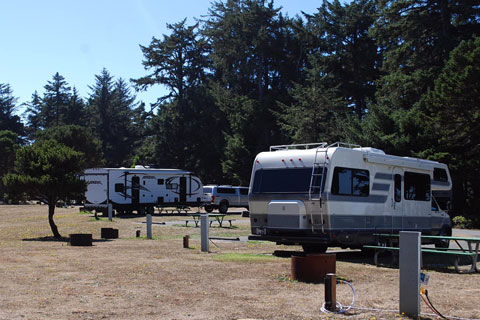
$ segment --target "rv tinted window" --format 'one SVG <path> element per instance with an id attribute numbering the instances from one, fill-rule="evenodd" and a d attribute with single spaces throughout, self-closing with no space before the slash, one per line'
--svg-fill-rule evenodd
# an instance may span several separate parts
<path id="1" fill-rule="evenodd" d="M 438 168 L 434 168 L 433 177 L 435 181 L 448 182 L 448 178 L 447 173 L 445 169 Z"/>
<path id="2" fill-rule="evenodd" d="M 430 196 L 430 177 L 428 174 L 424 174 L 409 172 L 405 172 L 404 179 L 404 196 L 405 200 L 430 201 L 431 197 Z"/>
<path id="3" fill-rule="evenodd" d="M 365 196 L 369 196 L 369 171 L 367 170 L 344 168 L 339 167 L 335 167 L 334 172 L 332 183 L 332 193 L 338 195 Z"/>
<path id="4" fill-rule="evenodd" d="M 289 169 L 261 169 L 255 172 L 252 193 L 308 193 L 312 175 L 312 168 L 293 168 Z M 314 176 L 314 184 L 312 192 L 318 191 L 320 186 L 321 176 Z M 317 170 L 320 174 L 322 172 Z"/>
<path id="5" fill-rule="evenodd" d="M 158 185 L 163 185 L 164 183 L 164 179 L 158 179 L 157 182 Z"/>
<path id="6" fill-rule="evenodd" d="M 396 202 L 400 202 L 401 200 L 401 175 L 399 174 L 395 174 L 394 177 L 394 197 Z"/>
<path id="7" fill-rule="evenodd" d="M 243 195 L 248 195 L 248 188 L 239 188 L 240 194 Z"/>
<path id="8" fill-rule="evenodd" d="M 115 192 L 123 192 L 124 190 L 124 184 L 120 183 L 116 183 L 114 188 L 115 190 Z"/>

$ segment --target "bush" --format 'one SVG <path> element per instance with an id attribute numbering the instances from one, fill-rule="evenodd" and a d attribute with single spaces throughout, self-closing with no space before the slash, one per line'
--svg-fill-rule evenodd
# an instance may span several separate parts
<path id="1" fill-rule="evenodd" d="M 474 224 L 473 220 L 467 218 L 463 216 L 457 216 L 453 218 L 452 221 L 455 227 L 463 229 L 468 229 L 473 228 Z"/>

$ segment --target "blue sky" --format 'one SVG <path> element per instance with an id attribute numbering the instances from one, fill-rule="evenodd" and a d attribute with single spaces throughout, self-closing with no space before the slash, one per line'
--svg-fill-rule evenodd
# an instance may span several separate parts
<path id="1" fill-rule="evenodd" d="M 178 22 L 187 17 L 188 24 L 194 24 L 194 19 L 206 14 L 212 0 L 178 0 L 174 1 L 156 0 L 80 0 L 76 1 L 62 0 L 17 0 L 1 2 L 0 19 L 0 28 L 2 35 L 0 46 L 0 83 L 9 83 L 19 104 L 29 101 L 35 90 L 42 96 L 46 84 L 57 71 L 62 75 L 71 87 L 75 86 L 83 98 L 87 97 L 90 92 L 88 86 L 95 83 L 94 77 L 105 67 L 116 79 L 120 77 L 126 79 L 142 77 L 147 74 L 141 63 L 143 57 L 138 44 L 148 45 L 153 37 L 160 38 L 167 32 L 166 24 Z M 274 0 L 275 7 L 283 6 L 283 11 L 291 17 L 303 12 L 312 13 L 321 5 L 322 0 Z M 147 106 L 165 91 L 159 86 L 149 88 L 147 92 L 136 93 L 137 100 L 146 102 Z M 22 113 L 21 107 L 17 112 Z"/>

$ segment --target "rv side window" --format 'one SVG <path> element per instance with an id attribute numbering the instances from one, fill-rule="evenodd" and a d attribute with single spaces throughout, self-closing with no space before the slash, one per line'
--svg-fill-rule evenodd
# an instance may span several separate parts
<path id="1" fill-rule="evenodd" d="M 122 183 L 116 183 L 114 187 L 116 193 L 117 192 L 123 192 L 124 190 L 124 184 Z"/>
<path id="2" fill-rule="evenodd" d="M 448 178 L 447 173 L 445 169 L 438 168 L 434 168 L 433 177 L 433 178 L 435 181 L 448 182 Z"/>
<path id="3" fill-rule="evenodd" d="M 334 172 L 332 183 L 332 193 L 338 195 L 363 196 L 369 196 L 369 171 L 367 170 L 346 168 L 339 167 L 335 167 Z"/>
<path id="4" fill-rule="evenodd" d="M 401 200 L 401 175 L 399 174 L 395 174 L 394 177 L 394 194 L 395 202 L 400 202 Z"/>
<path id="5" fill-rule="evenodd" d="M 158 185 L 163 185 L 164 183 L 164 179 L 158 179 L 157 182 Z"/>
<path id="6" fill-rule="evenodd" d="M 312 177 L 312 168 L 293 168 L 285 169 L 260 169 L 255 172 L 252 190 L 252 193 L 256 194 L 261 193 L 308 193 Z M 312 192 L 318 192 L 321 181 L 321 176 L 314 176 Z M 316 169 L 316 173 L 320 173 L 322 172 Z"/>
<path id="7" fill-rule="evenodd" d="M 178 189 L 178 184 L 176 183 L 167 183 L 166 185 L 166 189 L 174 189 L 174 190 Z"/>
<path id="8" fill-rule="evenodd" d="M 430 196 L 430 188 L 431 190 L 430 181 L 430 177 L 428 174 L 424 174 L 409 172 L 405 172 L 404 178 L 405 188 L 404 192 L 404 196 L 405 200 L 430 201 L 431 197 Z"/>

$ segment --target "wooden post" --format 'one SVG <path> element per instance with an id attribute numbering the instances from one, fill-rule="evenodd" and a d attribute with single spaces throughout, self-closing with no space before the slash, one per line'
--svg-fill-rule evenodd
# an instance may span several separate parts
<path id="1" fill-rule="evenodd" d="M 189 235 L 185 235 L 183 239 L 183 248 L 189 248 Z"/>
<path id="2" fill-rule="evenodd" d="M 152 239 L 152 218 L 151 214 L 147 214 L 146 217 L 147 239 Z"/>
<path id="3" fill-rule="evenodd" d="M 328 273 L 327 275 L 326 273 L 325 284 L 325 306 L 326 310 L 333 312 L 336 312 L 336 275 L 332 273 Z"/>

